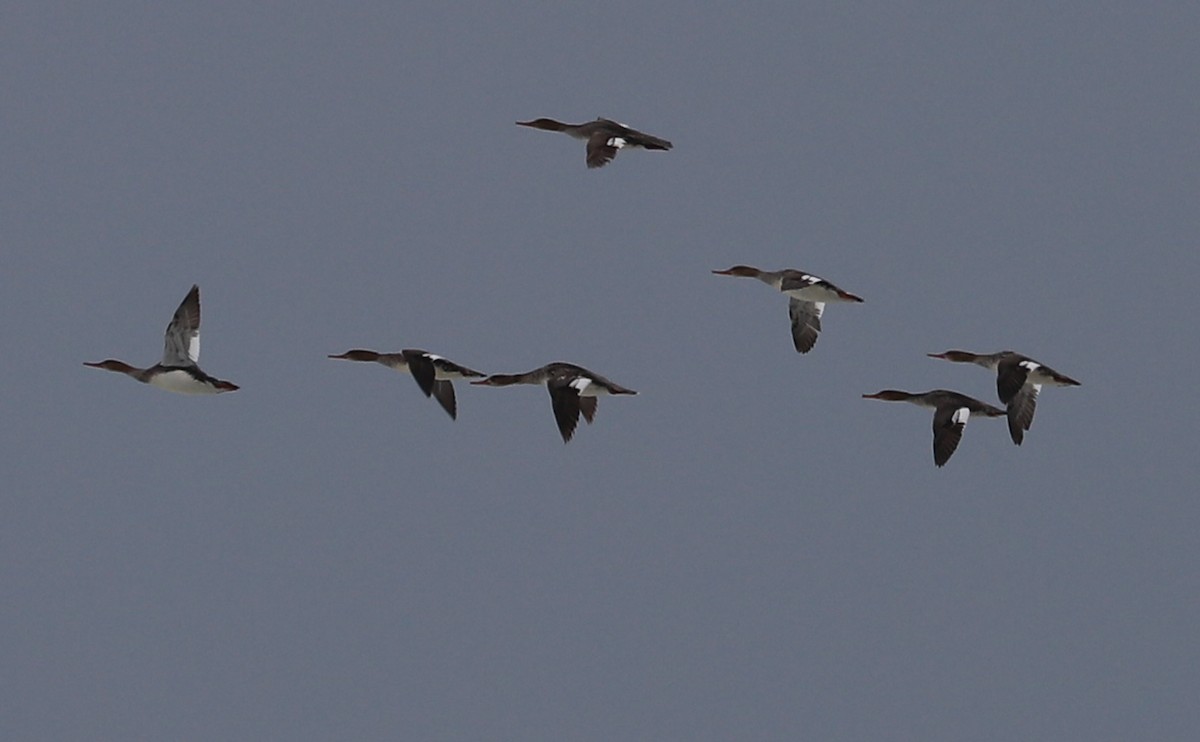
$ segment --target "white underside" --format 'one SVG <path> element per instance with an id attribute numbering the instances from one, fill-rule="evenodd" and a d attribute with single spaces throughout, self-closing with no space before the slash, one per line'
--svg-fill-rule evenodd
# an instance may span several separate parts
<path id="1" fill-rule="evenodd" d="M 1035 371 L 1031 371 L 1027 379 L 1027 384 L 1045 385 L 1062 387 L 1063 386 L 1071 386 L 1071 384 L 1064 383 L 1059 381 L 1040 367 Z"/>
<path id="2" fill-rule="evenodd" d="M 149 381 L 151 385 L 170 392 L 195 395 L 204 394 L 215 394 L 220 392 L 210 385 L 198 381 L 184 370 L 173 370 L 153 375 Z"/>
<path id="3" fill-rule="evenodd" d="M 819 285 L 814 285 L 799 289 L 794 289 L 783 292 L 790 296 L 804 301 L 817 302 L 844 301 L 844 299 L 837 293 Z"/>
<path id="4" fill-rule="evenodd" d="M 586 378 L 581 377 L 572 381 L 569 385 L 576 390 L 581 397 L 596 397 L 609 394 L 609 391 L 604 387 L 594 383 L 590 380 Z"/>

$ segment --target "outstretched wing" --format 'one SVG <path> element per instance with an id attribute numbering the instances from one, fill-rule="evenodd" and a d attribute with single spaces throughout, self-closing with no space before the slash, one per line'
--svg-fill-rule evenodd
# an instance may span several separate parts
<path id="1" fill-rule="evenodd" d="M 624 139 L 602 131 L 597 131 L 588 140 L 586 150 L 586 163 L 588 168 L 596 168 L 601 167 L 612 161 L 621 147 L 627 143 Z"/>
<path id="2" fill-rule="evenodd" d="M 565 380 L 550 380 L 547 385 L 551 397 L 554 416 L 561 435 L 565 444 L 570 441 L 576 429 L 581 409 L 581 399 L 577 391 Z M 594 415 L 595 405 L 591 404 L 591 410 Z"/>
<path id="3" fill-rule="evenodd" d="M 936 409 L 933 421 L 933 453 L 936 466 L 941 467 L 946 464 L 958 446 L 965 428 L 970 416 L 970 410 L 964 406 L 947 405 Z"/>
<path id="4" fill-rule="evenodd" d="M 793 298 L 789 299 L 789 314 L 791 322 L 794 345 L 797 352 L 806 353 L 810 351 L 816 343 L 821 327 L 820 319 L 823 313 L 825 304 L 821 302 L 813 302 Z"/>
<path id="5" fill-rule="evenodd" d="M 409 371 L 424 394 L 428 397 L 433 394 L 436 371 L 432 359 L 423 351 L 406 349 L 401 352 Z"/>
<path id="6" fill-rule="evenodd" d="M 580 411 L 588 424 L 592 423 L 596 414 L 598 397 L 585 397 L 579 396 L 579 403 Z"/>
<path id="7" fill-rule="evenodd" d="M 1032 384 L 1021 387 L 1018 393 L 1007 404 L 1007 416 L 1010 435 L 1014 443 L 1018 445 L 1022 445 L 1024 432 L 1030 429 L 1036 408 L 1037 399 L 1042 385 Z"/>
<path id="8" fill-rule="evenodd" d="M 997 391 L 1001 402 L 1007 404 L 1015 398 L 1025 384 L 1032 369 L 1037 368 L 1040 364 L 1018 356 L 1011 356 L 1001 361 L 997 367 Z"/>
<path id="9" fill-rule="evenodd" d="M 439 380 L 434 382 L 432 395 L 449 415 L 452 419 L 456 419 L 456 401 L 454 389 L 452 382 L 447 380 Z"/>
<path id="10" fill-rule="evenodd" d="M 176 311 L 165 332 L 163 357 L 162 364 L 170 367 L 189 366 L 198 363 L 200 348 L 199 330 L 201 319 L 199 289 L 197 285 L 193 286 Z"/>

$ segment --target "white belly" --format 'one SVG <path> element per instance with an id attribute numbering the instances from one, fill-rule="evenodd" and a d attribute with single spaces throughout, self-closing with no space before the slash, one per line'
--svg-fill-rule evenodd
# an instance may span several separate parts
<path id="1" fill-rule="evenodd" d="M 805 301 L 816 302 L 834 302 L 842 300 L 838 294 L 819 284 L 815 284 L 804 288 L 790 290 L 783 292 L 791 297 Z"/>
<path id="2" fill-rule="evenodd" d="M 219 391 L 209 385 L 198 381 L 184 370 L 173 370 L 154 375 L 150 380 L 150 384 L 164 390 L 184 394 L 214 394 Z"/>

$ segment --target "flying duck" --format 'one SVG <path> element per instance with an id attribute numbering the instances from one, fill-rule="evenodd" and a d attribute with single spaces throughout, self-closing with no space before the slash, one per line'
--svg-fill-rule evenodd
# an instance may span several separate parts
<path id="1" fill-rule="evenodd" d="M 864 394 L 863 398 L 908 402 L 919 406 L 934 408 L 933 427 L 933 453 L 936 466 L 941 467 L 947 463 L 959 444 L 965 427 L 972 412 L 989 417 L 998 417 L 1006 415 L 1003 410 L 963 394 L 942 389 L 917 394 L 895 390 L 885 390 L 872 394 Z"/>
<path id="2" fill-rule="evenodd" d="M 379 353 L 370 350 L 354 349 L 338 355 L 329 355 L 328 358 L 365 362 L 375 362 L 398 371 L 411 373 L 424 395 L 435 398 L 452 419 L 456 419 L 456 399 L 452 380 L 485 377 L 484 373 L 467 368 L 442 357 L 419 349 L 405 349 L 395 353 Z"/>
<path id="3" fill-rule="evenodd" d="M 862 298 L 845 291 L 824 279 L 803 271 L 792 269 L 765 271 L 747 265 L 737 265 L 725 270 L 713 270 L 714 274 L 754 278 L 789 296 L 789 315 L 791 322 L 794 347 L 798 353 L 807 353 L 814 347 L 821 329 L 821 320 L 826 302 L 864 302 Z"/>
<path id="4" fill-rule="evenodd" d="M 218 379 L 203 372 L 197 365 L 200 349 L 199 331 L 201 320 L 199 289 L 197 285 L 193 285 L 175 313 L 165 332 L 163 359 L 160 363 L 145 369 L 133 367 L 119 360 L 110 359 L 99 362 L 85 362 L 83 365 L 125 374 L 138 381 L 169 391 L 186 394 L 214 394 L 239 390 L 238 386 L 230 382 Z"/>
<path id="5" fill-rule="evenodd" d="M 546 384 L 551 398 L 554 416 L 564 443 L 569 442 L 574 434 L 581 413 L 588 424 L 593 422 L 597 407 L 597 397 L 603 395 L 634 395 L 636 391 L 621 386 L 600 375 L 574 364 L 555 362 L 522 374 L 497 374 L 471 383 L 475 385 L 493 386 L 497 387 L 518 384 Z"/>
<path id="6" fill-rule="evenodd" d="M 603 118 L 580 124 L 567 124 L 548 118 L 538 118 L 530 121 L 517 121 L 516 125 L 564 133 L 574 138 L 587 141 L 586 162 L 588 168 L 599 168 L 613 160 L 620 149 L 627 146 L 644 148 L 650 150 L 670 150 L 673 145 L 669 141 L 649 135 L 612 120 Z"/>

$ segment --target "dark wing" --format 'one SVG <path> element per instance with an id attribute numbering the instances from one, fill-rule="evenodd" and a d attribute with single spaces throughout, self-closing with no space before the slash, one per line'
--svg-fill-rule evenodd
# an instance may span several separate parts
<path id="1" fill-rule="evenodd" d="M 554 416 L 561 435 L 565 444 L 570 441 L 576 429 L 581 409 L 580 397 L 577 391 L 566 381 L 550 380 L 547 385 L 551 397 Z M 593 414 L 595 407 L 593 403 L 592 408 Z"/>
<path id="2" fill-rule="evenodd" d="M 630 145 L 652 150 L 670 150 L 673 146 L 670 141 L 656 137 L 634 129 L 620 122 L 598 116 L 597 122 L 608 124 L 611 128 L 610 135 L 622 137 Z"/>
<path id="3" fill-rule="evenodd" d="M 1022 445 L 1024 432 L 1031 428 L 1040 389 L 1040 385 L 1035 384 L 1022 387 L 1018 393 L 1007 403 L 1007 419 L 1011 438 L 1016 445 Z"/>
<path id="4" fill-rule="evenodd" d="M 200 348 L 199 332 L 201 319 L 198 285 L 194 285 L 176 310 L 166 330 L 164 340 L 164 350 L 162 364 L 169 367 L 191 366 L 198 363 Z"/>
<path id="5" fill-rule="evenodd" d="M 461 365 L 439 356 L 431 356 L 431 360 L 436 370 L 444 371 L 444 375 L 456 376 L 464 378 L 481 378 L 486 376 L 486 374 Z"/>
<path id="6" fill-rule="evenodd" d="M 824 302 L 812 302 L 791 298 L 789 302 L 789 314 L 791 322 L 794 345 L 797 352 L 806 353 L 812 349 L 816 342 L 821 328 L 820 319 L 824 309 Z"/>
<path id="7" fill-rule="evenodd" d="M 579 396 L 579 403 L 580 411 L 589 425 L 593 422 L 596 412 L 598 399 L 595 397 L 585 397 Z"/>
<path id="8" fill-rule="evenodd" d="M 432 360 L 424 353 L 420 351 L 406 350 L 401 352 L 414 379 L 424 394 L 428 397 L 433 394 L 436 371 Z"/>
<path id="9" fill-rule="evenodd" d="M 941 467 L 946 464 L 958 446 L 970 414 L 967 408 L 948 405 L 936 409 L 933 420 L 933 453 L 936 466 Z"/>
<path id="10" fill-rule="evenodd" d="M 614 159 L 620 147 L 610 144 L 614 139 L 611 134 L 601 131 L 597 131 L 588 139 L 586 151 L 586 162 L 588 168 L 597 168 L 605 165 Z"/>
<path id="11" fill-rule="evenodd" d="M 801 271 L 787 270 L 784 274 L 781 280 L 780 290 L 786 292 L 786 291 L 801 290 L 818 283 L 823 283 L 822 279 L 805 273 Z"/>
<path id="12" fill-rule="evenodd" d="M 1028 377 L 1029 370 L 1023 363 L 1026 359 L 1020 356 L 1012 356 L 1001 361 L 997 368 L 997 391 L 1001 402 L 1008 404 L 1020 392 Z"/>
<path id="13" fill-rule="evenodd" d="M 440 404 L 445 411 L 449 414 L 452 419 L 456 419 L 456 401 L 454 388 L 452 382 L 447 380 L 439 380 L 434 382 L 432 395 Z"/>
<path id="14" fill-rule="evenodd" d="M 650 150 L 669 150 L 673 147 L 672 143 L 666 140 L 634 130 L 629 130 L 625 136 L 629 144 L 641 147 Z"/>

